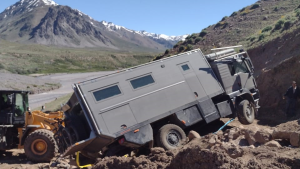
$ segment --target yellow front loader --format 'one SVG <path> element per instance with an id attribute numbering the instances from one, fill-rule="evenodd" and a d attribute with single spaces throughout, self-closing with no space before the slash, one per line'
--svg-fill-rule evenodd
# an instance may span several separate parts
<path id="1" fill-rule="evenodd" d="M 57 137 L 57 131 L 63 131 L 64 127 L 64 113 L 61 111 L 54 112 L 50 112 L 46 113 L 42 111 L 29 111 L 28 102 L 28 91 L 0 90 L 0 151 L 12 149 L 16 148 L 23 149 L 24 147 L 25 153 L 29 160 L 36 162 L 49 162 L 55 155 L 58 150 Z"/>
<path id="2" fill-rule="evenodd" d="M 54 135 L 57 131 L 59 127 L 58 120 L 62 120 L 64 116 L 63 112 L 59 111 L 55 112 L 45 113 L 41 111 L 27 111 L 25 117 L 25 124 L 24 128 L 18 128 L 19 132 L 19 143 L 18 148 L 24 148 L 25 153 L 29 160 L 37 162 L 49 161 L 55 156 L 55 152 L 59 150 L 58 149 Z"/>

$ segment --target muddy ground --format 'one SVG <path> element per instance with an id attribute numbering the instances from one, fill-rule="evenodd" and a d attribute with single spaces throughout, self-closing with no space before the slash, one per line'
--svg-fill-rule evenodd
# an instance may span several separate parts
<path id="1" fill-rule="evenodd" d="M 143 154 L 136 157 L 106 157 L 98 160 L 92 168 L 119 168 L 123 169 L 148 168 L 158 168 L 175 169 L 184 168 L 188 169 L 195 168 L 205 168 L 209 169 L 220 168 L 251 168 L 255 169 L 264 168 L 289 168 L 293 169 L 300 168 L 300 148 L 291 144 L 290 137 L 291 133 L 300 133 L 300 113 L 296 116 L 291 118 L 283 117 L 280 118 L 271 116 L 267 118 L 265 117 L 260 120 L 255 120 L 253 124 L 249 125 L 243 125 L 236 119 L 225 128 L 216 134 L 212 134 L 228 120 L 230 120 L 225 118 L 214 122 L 204 127 L 200 124 L 189 128 L 200 133 L 201 138 L 194 138 L 178 149 L 170 151 L 166 151 L 161 148 L 154 148 L 147 154 Z M 12 150 L 0 156 L 0 168 L 3 169 L 17 168 L 21 169 L 30 168 L 49 168 L 49 163 L 34 164 L 27 160 L 23 150 Z M 64 161 L 70 164 L 70 167 L 76 168 L 75 162 L 67 160 Z M 300 143 L 298 136 L 298 143 Z"/>

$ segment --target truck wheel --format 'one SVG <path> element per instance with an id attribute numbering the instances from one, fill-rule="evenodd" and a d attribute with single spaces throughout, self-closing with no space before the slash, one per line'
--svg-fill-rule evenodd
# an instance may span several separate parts
<path id="1" fill-rule="evenodd" d="M 238 110 L 237 114 L 238 116 L 239 121 L 243 124 L 250 124 L 254 121 L 255 115 L 255 113 L 253 105 L 247 100 L 243 100 L 243 101 L 239 103 Z"/>
<path id="2" fill-rule="evenodd" d="M 73 142 L 72 144 L 74 144 L 79 141 L 83 140 L 89 137 L 89 136 L 85 131 L 84 124 L 78 119 L 74 118 L 70 121 L 72 121 L 72 124 L 67 127 L 70 133 L 71 137 L 71 138 Z"/>
<path id="3" fill-rule="evenodd" d="M 25 153 L 28 159 L 34 162 L 50 162 L 53 157 L 54 157 L 56 152 L 57 152 L 57 146 L 54 138 L 54 134 L 52 131 L 44 129 L 39 129 L 29 134 L 29 135 L 25 140 L 24 147 Z"/>
<path id="4" fill-rule="evenodd" d="M 185 141 L 186 139 L 186 135 L 182 129 L 178 126 L 173 124 L 169 124 L 162 126 L 159 130 L 156 139 L 156 141 L 158 146 L 162 147 L 167 150 L 175 149 L 181 145 L 181 143 Z"/>

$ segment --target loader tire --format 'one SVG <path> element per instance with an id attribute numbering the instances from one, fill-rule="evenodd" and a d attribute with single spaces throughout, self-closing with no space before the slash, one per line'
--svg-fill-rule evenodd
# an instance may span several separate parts
<path id="1" fill-rule="evenodd" d="M 38 129 L 28 135 L 28 136 L 25 140 L 24 147 L 25 153 L 27 157 L 30 161 L 37 162 L 50 162 L 51 160 L 55 155 L 55 154 L 58 150 L 54 137 L 54 133 L 52 131 L 44 129 Z"/>
<path id="2" fill-rule="evenodd" d="M 182 143 L 186 141 L 186 135 L 182 129 L 178 126 L 173 124 L 168 124 L 166 125 L 165 125 L 160 128 L 156 137 L 156 141 L 158 146 L 163 148 L 166 150 L 176 149 L 178 147 L 182 145 Z"/>
<path id="3" fill-rule="evenodd" d="M 239 103 L 238 110 L 237 114 L 238 116 L 239 121 L 243 124 L 249 124 L 253 123 L 253 122 L 255 118 L 255 113 L 253 105 L 247 100 L 243 100 L 243 101 Z"/>

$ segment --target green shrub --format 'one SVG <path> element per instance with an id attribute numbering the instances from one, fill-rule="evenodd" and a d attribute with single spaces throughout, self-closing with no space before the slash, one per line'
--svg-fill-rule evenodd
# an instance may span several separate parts
<path id="1" fill-rule="evenodd" d="M 233 17 L 237 15 L 237 12 L 234 12 L 229 16 Z"/>
<path id="2" fill-rule="evenodd" d="M 241 9 L 240 12 L 243 12 L 246 8 L 245 7 Z"/>
<path id="3" fill-rule="evenodd" d="M 196 37 L 197 39 L 197 35 L 195 33 L 191 35 L 191 38 L 195 39 Z"/>
<path id="4" fill-rule="evenodd" d="M 263 32 L 267 32 L 271 30 L 272 30 L 272 26 L 268 26 L 266 27 L 261 31 Z"/>
<path id="5" fill-rule="evenodd" d="M 222 25 L 222 29 L 227 28 L 225 27 L 229 24 L 227 22 L 221 21 L 223 22 L 218 22 L 215 26 L 215 28 L 221 27 Z"/>
<path id="6" fill-rule="evenodd" d="M 180 45 L 176 44 L 172 47 L 175 48 L 176 48 Z"/>
<path id="7" fill-rule="evenodd" d="M 187 43 L 190 44 L 192 44 L 193 43 L 193 39 L 188 39 Z"/>
<path id="8" fill-rule="evenodd" d="M 194 49 L 193 48 L 193 46 L 189 44 L 188 43 L 186 50 L 187 51 Z"/>
<path id="9" fill-rule="evenodd" d="M 165 55 L 169 54 L 169 49 L 168 48 L 165 52 Z"/>
<path id="10" fill-rule="evenodd" d="M 257 4 L 255 4 L 249 9 L 255 9 L 259 7 L 261 5 Z"/>
<path id="11" fill-rule="evenodd" d="M 274 30 L 280 30 L 281 29 L 283 24 L 284 24 L 284 21 L 283 20 L 279 20 L 275 25 Z"/>
<path id="12" fill-rule="evenodd" d="M 279 9 L 280 8 L 276 7 L 275 6 L 274 11 L 278 11 Z"/>
<path id="13" fill-rule="evenodd" d="M 202 39 L 203 38 L 199 37 L 195 39 L 195 43 L 197 43 L 201 41 Z"/>
<path id="14" fill-rule="evenodd" d="M 250 37 L 250 41 L 252 42 L 257 38 L 254 36 L 252 37 Z"/>
<path id="15" fill-rule="evenodd" d="M 284 29 L 289 29 L 292 24 L 292 22 L 290 21 L 286 21 L 284 24 Z"/>
<path id="16" fill-rule="evenodd" d="M 265 38 L 265 34 L 260 34 L 259 37 L 259 41 L 263 40 Z"/>
<path id="17" fill-rule="evenodd" d="M 182 46 L 179 48 L 179 52 L 185 51 L 183 50 L 185 49 L 184 46 Z"/>
<path id="18" fill-rule="evenodd" d="M 298 9 L 296 9 L 295 12 L 297 14 L 294 14 L 298 17 L 300 17 L 300 10 Z"/>
<path id="19" fill-rule="evenodd" d="M 204 37 L 207 33 L 207 31 L 206 30 L 202 30 L 199 34 L 200 37 Z"/>
<path id="20" fill-rule="evenodd" d="M 224 16 L 226 17 L 223 17 L 221 21 L 225 21 L 226 19 L 227 17 L 228 19 L 228 16 Z"/>

